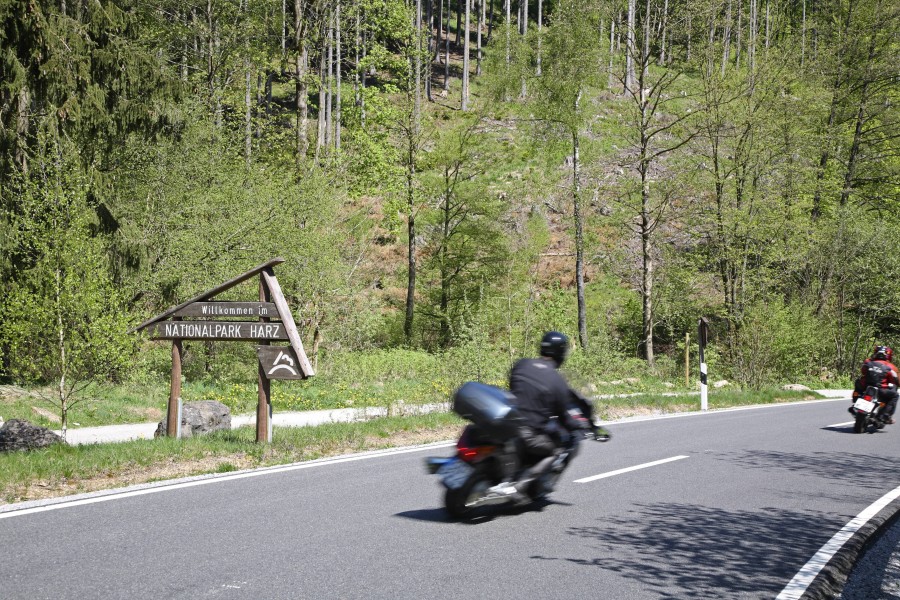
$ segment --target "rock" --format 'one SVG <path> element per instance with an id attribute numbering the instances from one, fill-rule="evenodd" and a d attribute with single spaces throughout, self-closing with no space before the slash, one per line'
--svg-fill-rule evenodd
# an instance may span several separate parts
<path id="1" fill-rule="evenodd" d="M 46 419 L 52 423 L 61 423 L 61 419 L 59 415 L 58 415 L 53 412 L 43 408 L 32 406 L 31 408 L 34 413 Z"/>
<path id="2" fill-rule="evenodd" d="M 800 384 L 787 384 L 782 387 L 783 390 L 790 391 L 812 391 L 807 386 Z"/>
<path id="3" fill-rule="evenodd" d="M 182 407 L 181 430 L 181 437 L 186 438 L 219 430 L 231 430 L 231 418 L 230 409 L 220 401 L 201 401 L 184 403 Z M 167 419 L 163 418 L 158 425 L 154 437 L 162 437 L 167 435 Z"/>
<path id="4" fill-rule="evenodd" d="M 64 443 L 63 438 L 46 428 L 35 425 L 25 420 L 17 419 L 11 419 L 0 427 L 0 451 L 9 451 L 28 450 L 46 447 L 58 443 Z"/>
<path id="5" fill-rule="evenodd" d="M 722 388 L 730 385 L 730 382 L 726 380 L 721 380 L 717 381 L 712 384 L 714 388 Z"/>

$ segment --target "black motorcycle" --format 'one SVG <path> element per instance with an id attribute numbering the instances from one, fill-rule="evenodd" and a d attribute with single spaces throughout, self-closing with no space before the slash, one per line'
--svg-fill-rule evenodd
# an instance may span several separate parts
<path id="1" fill-rule="evenodd" d="M 445 508 L 454 519 L 472 516 L 482 506 L 523 502 L 521 496 L 517 498 L 493 492 L 491 488 L 504 481 L 504 475 L 513 470 L 520 472 L 533 464 L 520 464 L 521 456 L 517 431 L 523 421 L 519 412 L 513 407 L 511 394 L 499 388 L 475 382 L 468 382 L 458 389 L 453 396 L 453 411 L 472 422 L 464 428 L 457 445 L 455 455 L 450 457 L 428 457 L 426 461 L 428 472 L 441 476 L 441 482 L 445 489 Z M 579 441 L 588 435 L 599 441 L 609 441 L 610 435 L 606 430 L 594 426 L 583 415 L 581 410 L 574 406 L 570 411 L 572 418 L 585 420 L 583 434 L 571 433 L 560 426 L 551 426 L 548 431 L 561 450 L 552 460 L 550 468 L 541 476 L 532 481 L 524 492 L 528 502 L 541 500 L 554 490 L 559 477 L 577 453 Z"/>
<path id="2" fill-rule="evenodd" d="M 879 388 L 876 386 L 867 386 L 863 394 L 860 395 L 849 409 L 855 420 L 854 425 L 854 433 L 863 433 L 871 430 L 873 432 L 884 428 L 886 420 L 890 417 L 885 412 L 886 402 L 880 399 Z"/>

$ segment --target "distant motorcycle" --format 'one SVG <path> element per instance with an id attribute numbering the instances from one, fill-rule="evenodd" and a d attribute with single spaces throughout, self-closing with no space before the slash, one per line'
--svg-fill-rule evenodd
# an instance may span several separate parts
<path id="1" fill-rule="evenodd" d="M 854 426 L 854 433 L 863 433 L 871 430 L 873 432 L 884 428 L 885 422 L 889 417 L 885 412 L 886 402 L 879 399 L 879 388 L 876 386 L 868 386 L 863 393 L 855 401 L 849 410 L 855 419 Z"/>
<path id="2" fill-rule="evenodd" d="M 503 481 L 503 475 L 516 465 L 522 470 L 535 463 L 519 465 L 518 427 L 523 423 L 521 414 L 513 407 L 511 394 L 499 388 L 475 382 L 467 382 L 454 393 L 452 410 L 472 423 L 466 425 L 457 443 L 455 455 L 450 457 L 427 457 L 426 463 L 429 473 L 440 475 L 445 491 L 445 508 L 453 518 L 464 518 L 473 515 L 480 507 L 515 502 L 512 498 L 491 493 L 489 489 Z M 553 491 L 560 476 L 577 453 L 579 441 L 589 435 L 600 441 L 610 440 L 610 433 L 601 428 L 594 429 L 574 406 L 569 413 L 585 421 L 585 432 L 570 433 L 561 426 L 552 426 L 548 432 L 556 441 L 561 450 L 546 473 L 533 481 L 525 492 L 529 501 L 541 500 Z"/>

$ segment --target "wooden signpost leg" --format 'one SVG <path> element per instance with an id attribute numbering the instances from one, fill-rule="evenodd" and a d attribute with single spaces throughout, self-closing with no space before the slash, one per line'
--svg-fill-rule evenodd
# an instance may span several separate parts
<path id="1" fill-rule="evenodd" d="M 271 442 L 269 418 L 271 411 L 271 399 L 270 382 L 266 374 L 262 364 L 258 362 L 258 404 L 256 414 L 256 442 Z M 261 302 L 270 302 L 270 296 L 269 290 L 263 275 L 264 271 L 260 274 L 259 291 L 259 297 Z M 269 322 L 269 319 L 261 317 L 260 322 Z M 262 341 L 262 345 L 268 345 L 269 341 Z"/>
<path id="2" fill-rule="evenodd" d="M 170 395 L 167 410 L 167 437 L 175 437 L 178 433 L 179 420 L 178 408 L 181 395 L 182 359 L 182 341 L 179 339 L 174 339 L 172 345 L 172 367 L 170 383 Z"/>
<path id="3" fill-rule="evenodd" d="M 269 438 L 269 409 L 271 401 L 270 390 L 270 383 L 266 376 L 262 365 L 258 365 L 258 404 L 256 414 L 256 442 L 272 442 Z"/>

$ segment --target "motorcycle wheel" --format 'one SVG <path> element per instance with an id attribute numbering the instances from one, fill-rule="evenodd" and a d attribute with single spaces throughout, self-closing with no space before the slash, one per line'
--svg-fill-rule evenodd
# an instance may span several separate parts
<path id="1" fill-rule="evenodd" d="M 866 420 L 867 421 L 866 415 L 862 414 L 857 414 L 853 429 L 854 433 L 865 433 L 867 426 Z"/>
<path id="2" fill-rule="evenodd" d="M 454 518 L 462 518 L 470 515 L 473 509 L 473 504 L 484 495 L 491 484 L 482 474 L 475 472 L 460 488 L 454 489 L 447 489 L 445 496 L 445 507 L 449 515 Z"/>

